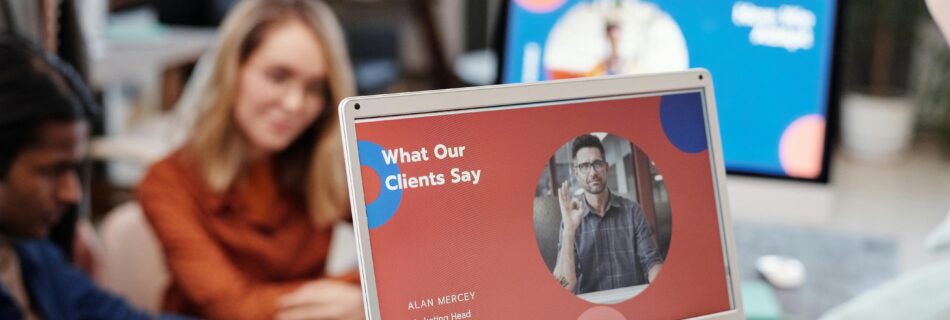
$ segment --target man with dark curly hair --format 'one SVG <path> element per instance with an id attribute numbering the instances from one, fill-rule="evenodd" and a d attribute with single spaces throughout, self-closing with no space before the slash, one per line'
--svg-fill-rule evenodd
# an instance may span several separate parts
<path id="1" fill-rule="evenodd" d="M 0 319 L 149 319 L 149 315 L 132 308 L 124 301 L 100 289 L 81 272 L 70 265 L 59 248 L 45 239 L 51 228 L 69 207 L 76 206 L 83 197 L 78 171 L 85 152 L 89 129 L 88 119 L 95 105 L 89 92 L 69 66 L 24 39 L 0 35 L 0 147 Z"/>

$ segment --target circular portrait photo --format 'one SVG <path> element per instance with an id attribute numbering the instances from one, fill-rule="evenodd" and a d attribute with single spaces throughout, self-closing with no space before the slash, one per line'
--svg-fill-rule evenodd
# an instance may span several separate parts
<path id="1" fill-rule="evenodd" d="M 663 177 L 648 155 L 628 140 L 608 133 L 591 133 L 579 136 L 564 144 L 552 155 L 540 176 L 535 193 L 533 218 L 536 239 L 542 257 L 553 278 L 564 288 L 582 299 L 593 303 L 612 304 L 626 301 L 646 289 L 662 270 L 669 246 L 671 231 L 671 212 Z"/>
<path id="2" fill-rule="evenodd" d="M 675 20 L 655 4 L 634 0 L 595 0 L 579 2 L 566 12 L 552 28 L 545 45 L 544 67 L 549 79 L 559 79 L 602 75 L 633 74 L 683 70 L 689 67 L 688 51 L 685 38 Z"/>

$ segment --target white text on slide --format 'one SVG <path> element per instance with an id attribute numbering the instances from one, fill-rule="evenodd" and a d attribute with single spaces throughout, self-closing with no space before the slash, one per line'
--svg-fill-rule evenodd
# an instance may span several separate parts
<path id="1" fill-rule="evenodd" d="M 402 148 L 391 149 L 382 151 L 382 154 L 386 163 L 388 164 L 409 163 L 430 161 L 428 150 L 424 147 L 417 150 L 411 150 L 407 151 Z M 434 149 L 434 154 L 437 159 L 456 158 L 460 158 L 464 156 L 465 146 L 453 147 L 448 147 L 442 144 L 438 144 Z"/>
<path id="2" fill-rule="evenodd" d="M 422 309 L 438 305 L 445 305 L 473 301 L 476 296 L 476 291 L 470 291 L 468 292 L 455 293 L 433 298 L 427 298 L 408 302 L 408 311 Z"/>
<path id="3" fill-rule="evenodd" d="M 431 172 L 425 175 L 415 176 L 410 176 L 404 173 L 387 176 L 384 180 L 385 187 L 391 191 L 445 185 L 447 181 L 454 184 L 467 183 L 474 185 L 479 184 L 482 174 L 482 169 L 464 170 L 456 167 L 449 170 L 450 179 L 446 181 L 446 174 Z M 382 150 L 382 156 L 387 165 L 425 162 L 431 160 L 430 155 L 436 159 L 440 160 L 461 158 L 465 156 L 466 146 L 460 146 L 450 147 L 443 144 L 437 144 L 431 154 L 427 148 L 423 147 L 417 150 L 407 150 L 400 148 Z"/>
<path id="4" fill-rule="evenodd" d="M 759 6 L 749 2 L 740 1 L 734 4 L 732 12 L 732 18 L 734 25 L 742 27 L 751 27 L 749 38 L 750 42 L 755 45 L 783 48 L 791 52 L 803 49 L 811 49 L 814 44 L 814 29 L 816 22 L 816 17 L 814 13 L 800 6 L 794 5 L 782 5 L 776 8 Z"/>

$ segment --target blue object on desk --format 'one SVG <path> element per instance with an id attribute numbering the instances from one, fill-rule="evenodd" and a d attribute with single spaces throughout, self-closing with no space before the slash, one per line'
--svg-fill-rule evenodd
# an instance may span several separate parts
<path id="1" fill-rule="evenodd" d="M 762 281 L 754 280 L 745 280 L 741 286 L 744 312 L 747 320 L 775 320 L 782 319 L 783 312 L 773 289 L 769 284 Z"/>

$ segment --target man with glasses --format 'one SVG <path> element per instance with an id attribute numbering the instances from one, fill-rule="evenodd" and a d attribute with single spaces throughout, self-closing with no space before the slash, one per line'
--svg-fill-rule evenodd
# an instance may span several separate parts
<path id="1" fill-rule="evenodd" d="M 577 294 L 587 293 L 646 284 L 653 281 L 661 268 L 663 260 L 653 235 L 653 231 L 646 220 L 642 209 L 636 202 L 616 195 L 607 188 L 607 170 L 609 165 L 605 160 L 604 146 L 598 137 L 591 135 L 583 135 L 572 140 L 573 177 L 584 189 L 584 196 L 576 199 L 572 196 L 568 181 L 564 182 L 559 190 L 559 200 L 562 217 L 558 255 L 553 273 L 563 287 Z"/>

